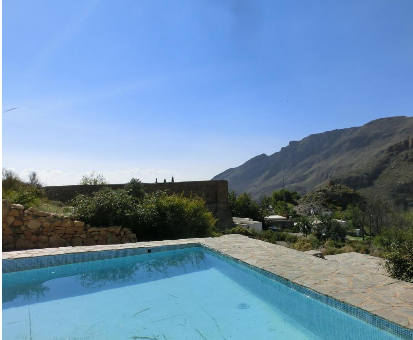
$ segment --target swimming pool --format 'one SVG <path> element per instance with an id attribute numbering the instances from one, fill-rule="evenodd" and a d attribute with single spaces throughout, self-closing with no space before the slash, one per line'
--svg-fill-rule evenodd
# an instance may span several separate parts
<path id="1" fill-rule="evenodd" d="M 129 252 L 101 252 L 97 255 L 77 254 L 70 256 L 52 256 L 39 259 L 3 260 L 3 339 L 10 339 L 182 339 L 351 339 L 413 339 L 412 332 L 365 312 L 338 302 L 278 277 L 201 247 L 190 246 L 183 249 L 156 251 L 150 253 L 135 255 Z M 104 259 L 89 261 L 91 256 L 99 256 Z M 85 262 L 78 262 L 82 256 Z"/>

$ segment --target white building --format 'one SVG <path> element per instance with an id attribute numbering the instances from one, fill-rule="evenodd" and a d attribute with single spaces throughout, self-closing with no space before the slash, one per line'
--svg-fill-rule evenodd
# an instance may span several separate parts
<path id="1" fill-rule="evenodd" d="M 253 219 L 247 218 L 233 217 L 233 221 L 235 225 L 238 225 L 243 227 L 247 229 L 254 229 L 254 230 L 259 232 L 262 231 L 262 222 L 251 220 Z"/>

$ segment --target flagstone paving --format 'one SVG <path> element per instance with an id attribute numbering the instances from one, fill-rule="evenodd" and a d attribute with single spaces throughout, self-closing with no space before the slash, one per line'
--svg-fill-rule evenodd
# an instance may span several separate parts
<path id="1" fill-rule="evenodd" d="M 368 311 L 400 325 L 413 330 L 413 284 L 394 279 L 387 276 L 380 259 L 371 256 L 355 253 L 328 256 L 324 259 L 288 248 L 253 239 L 240 235 L 227 235 L 216 238 L 190 239 L 167 241 L 144 242 L 116 245 L 108 245 L 81 247 L 67 247 L 8 252 L 2 254 L 2 259 L 12 259 L 61 254 L 133 248 L 153 248 L 159 246 L 187 244 L 200 244 L 267 271 L 285 278 L 295 283 Z"/>

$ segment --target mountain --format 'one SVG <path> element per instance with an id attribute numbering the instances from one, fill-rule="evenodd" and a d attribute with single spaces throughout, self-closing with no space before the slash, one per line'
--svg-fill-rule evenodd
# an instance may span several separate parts
<path id="1" fill-rule="evenodd" d="M 299 141 L 292 141 L 278 152 L 271 155 L 262 154 L 251 159 L 236 168 L 231 168 L 214 177 L 214 180 L 228 180 L 229 188 L 237 193 L 248 192 L 256 199 L 269 194 L 273 191 L 284 187 L 290 190 L 295 190 L 302 194 L 309 193 L 326 185 L 328 180 L 332 179 L 371 197 L 378 197 L 394 203 L 408 205 L 413 203 L 413 117 L 400 116 L 374 120 L 362 126 L 335 130 L 311 135 Z"/>

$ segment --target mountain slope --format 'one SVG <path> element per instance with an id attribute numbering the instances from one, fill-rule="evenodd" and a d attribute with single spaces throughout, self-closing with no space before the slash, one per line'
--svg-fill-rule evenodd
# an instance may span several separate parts
<path id="1" fill-rule="evenodd" d="M 255 199 L 259 199 L 263 194 L 269 194 L 274 190 L 282 188 L 284 182 L 285 187 L 291 190 L 297 190 L 302 194 L 310 192 L 325 184 L 328 179 L 332 178 L 352 188 L 358 189 L 370 196 L 377 196 L 399 203 L 403 203 L 413 195 L 413 146 L 409 146 L 409 142 L 413 137 L 413 117 L 392 117 L 375 120 L 360 127 L 335 130 L 309 136 L 299 141 L 293 141 L 279 151 L 269 156 L 264 154 L 255 157 L 238 167 L 229 169 L 213 178 L 228 180 L 230 189 L 234 190 L 238 193 L 246 191 L 252 194 Z"/>

